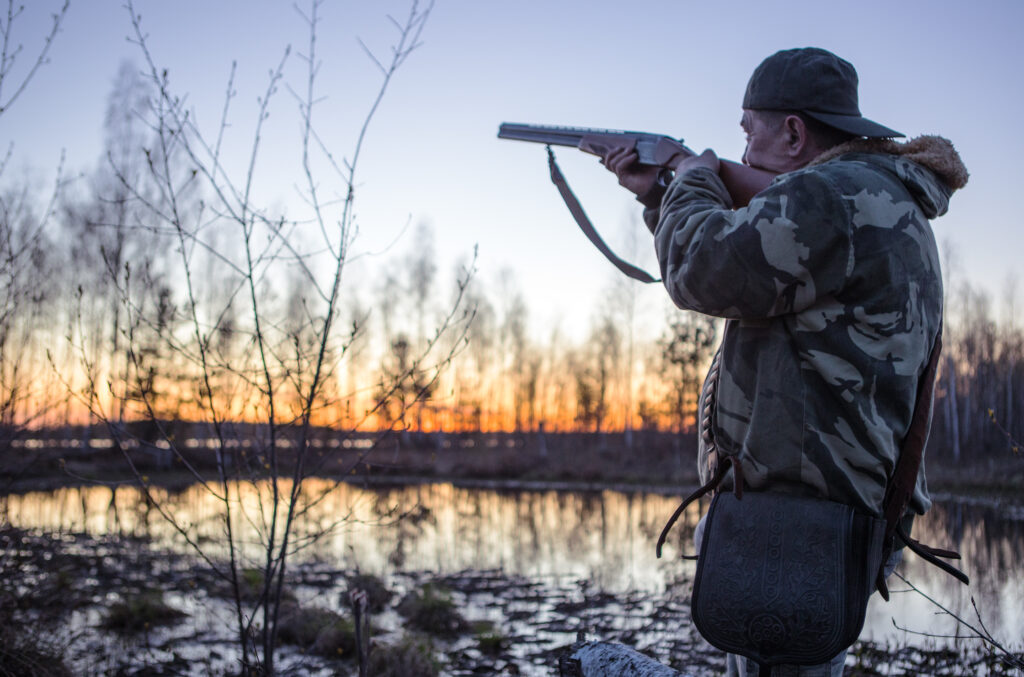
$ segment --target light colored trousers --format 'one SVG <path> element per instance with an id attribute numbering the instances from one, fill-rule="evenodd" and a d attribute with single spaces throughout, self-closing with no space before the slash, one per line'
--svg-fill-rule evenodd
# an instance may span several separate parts
<path id="1" fill-rule="evenodd" d="M 807 666 L 789 665 L 783 665 L 773 666 L 771 672 L 772 677 L 842 677 L 844 668 L 847 651 L 845 649 L 827 663 Z M 726 654 L 726 677 L 756 677 L 759 673 L 758 665 L 753 661 L 743 656 L 732 654 Z"/>

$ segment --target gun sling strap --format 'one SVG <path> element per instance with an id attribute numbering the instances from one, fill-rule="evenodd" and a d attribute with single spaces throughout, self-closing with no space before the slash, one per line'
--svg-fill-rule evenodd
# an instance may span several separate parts
<path id="1" fill-rule="evenodd" d="M 551 147 L 547 146 L 549 167 L 552 180 L 581 230 L 603 255 L 623 273 L 633 279 L 647 284 L 661 281 L 634 265 L 623 260 L 612 251 L 597 232 L 587 216 L 578 200 L 569 187 L 565 178 L 557 164 Z"/>

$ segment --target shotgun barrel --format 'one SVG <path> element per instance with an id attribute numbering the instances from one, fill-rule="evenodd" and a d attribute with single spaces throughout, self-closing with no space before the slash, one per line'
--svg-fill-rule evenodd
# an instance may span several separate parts
<path id="1" fill-rule="evenodd" d="M 498 138 L 572 147 L 597 155 L 603 155 L 608 149 L 618 146 L 633 146 L 638 153 L 638 162 L 645 165 L 664 166 L 674 157 L 680 153 L 691 154 L 681 141 L 665 135 L 642 132 L 596 128 L 506 123 L 499 126 Z"/>

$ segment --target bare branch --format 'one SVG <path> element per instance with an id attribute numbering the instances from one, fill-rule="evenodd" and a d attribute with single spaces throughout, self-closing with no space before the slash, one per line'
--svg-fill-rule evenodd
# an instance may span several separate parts
<path id="1" fill-rule="evenodd" d="M 24 7 L 15 10 L 14 0 L 8 0 L 7 21 L 0 20 L 0 116 L 18 99 L 41 66 L 49 62 L 47 56 L 58 33 L 70 5 L 70 0 L 66 0 L 61 8 L 52 15 L 52 23 L 49 33 L 45 36 L 43 46 L 32 65 L 19 83 L 15 84 L 14 92 L 4 101 L 3 90 L 5 83 L 11 72 L 22 49 L 22 45 L 13 46 L 11 31 L 13 24 L 20 14 Z"/>
<path id="2" fill-rule="evenodd" d="M 1018 669 L 1024 670 L 1024 661 L 1020 657 L 1008 650 L 989 633 L 982 620 L 982 618 L 972 595 L 971 602 L 978 620 L 979 628 L 964 619 L 940 603 L 917 587 L 906 578 L 898 572 L 893 572 L 898 578 L 944 613 L 956 621 L 958 625 L 965 627 L 973 633 L 973 638 L 982 641 L 1000 653 L 1004 662 L 1008 665 Z M 918 633 L 896 625 L 894 620 L 894 624 L 899 629 L 929 636 L 938 636 L 926 633 Z M 962 635 L 957 638 L 963 639 Z"/>

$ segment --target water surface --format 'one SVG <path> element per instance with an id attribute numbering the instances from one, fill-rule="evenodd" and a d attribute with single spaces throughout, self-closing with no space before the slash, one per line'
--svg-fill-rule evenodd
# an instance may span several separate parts
<path id="1" fill-rule="evenodd" d="M 701 509 L 694 504 L 680 520 L 662 559 L 655 558 L 654 545 L 661 528 L 678 504 L 679 497 L 650 492 L 556 490 L 541 488 L 506 490 L 438 483 L 371 488 L 313 480 L 303 485 L 305 513 L 296 521 L 295 559 L 336 562 L 338 567 L 383 575 L 427 571 L 442 574 L 469 571 L 496 571 L 533 580 L 585 580 L 589 588 L 619 594 L 634 591 L 678 597 L 688 595 L 694 564 L 678 558 L 684 545 L 687 552 Z M 969 634 L 920 593 L 927 594 L 952 612 L 976 624 L 973 598 L 986 626 L 1002 642 L 1020 647 L 1024 620 L 1024 509 L 951 499 L 941 501 L 915 526 L 915 535 L 926 543 L 959 551 L 972 582 L 969 588 L 909 553 L 899 571 L 922 592 L 909 591 L 904 583 L 891 578 L 892 601 L 873 597 L 863 638 L 920 645 L 957 643 L 948 637 Z M 165 517 L 172 517 L 193 543 L 215 558 L 227 555 L 221 491 L 197 485 L 178 492 L 154 491 L 163 515 L 134 488 L 80 487 L 12 495 L 0 499 L 11 523 L 17 527 L 56 531 L 145 536 L 158 546 L 188 552 L 193 548 Z M 261 539 L 269 532 L 272 492 L 267 484 L 230 486 L 235 535 L 249 556 L 258 558 Z"/>

